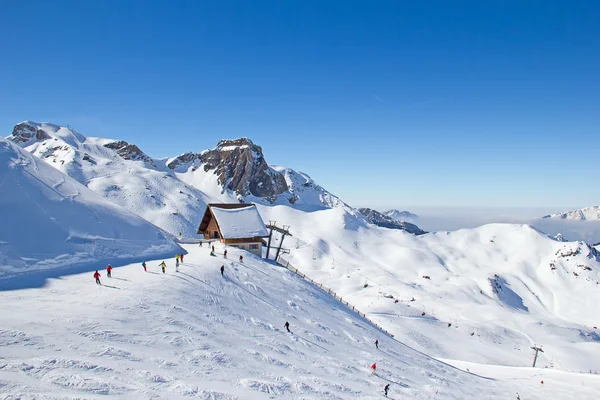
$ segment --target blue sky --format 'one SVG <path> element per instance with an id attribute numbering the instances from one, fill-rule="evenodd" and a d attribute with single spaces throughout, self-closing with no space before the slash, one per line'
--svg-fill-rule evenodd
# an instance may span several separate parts
<path id="1" fill-rule="evenodd" d="M 214 147 L 219 139 L 246 136 L 262 146 L 268 162 L 301 170 L 354 206 L 479 206 L 502 207 L 537 206 L 577 207 L 600 203 L 599 167 L 600 111 L 600 3 L 593 1 L 374 1 L 168 2 L 92 1 L 0 2 L 0 126 L 6 136 L 23 119 L 69 124 L 85 135 L 120 138 L 136 143 L 151 156 L 167 156 Z"/>

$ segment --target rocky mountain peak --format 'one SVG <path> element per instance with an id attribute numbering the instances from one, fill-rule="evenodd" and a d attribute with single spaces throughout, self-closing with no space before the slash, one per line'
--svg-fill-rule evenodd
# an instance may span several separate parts
<path id="1" fill-rule="evenodd" d="M 205 172 L 214 171 L 218 176 L 218 180 L 224 189 L 231 190 L 242 196 L 247 196 L 251 195 L 263 198 L 274 198 L 288 189 L 284 175 L 268 166 L 264 158 L 261 147 L 255 144 L 249 138 L 239 138 L 237 139 L 219 141 L 216 148 L 199 153 L 186 153 L 170 161 L 167 165 L 170 169 L 175 169 L 182 165 L 193 163 L 197 161 L 202 164 Z"/>
<path id="2" fill-rule="evenodd" d="M 289 189 L 283 175 L 269 167 L 264 158 L 261 147 L 254 144 L 248 137 L 231 140 L 221 140 L 215 149 L 209 150 L 200 154 L 200 158 L 204 165 L 204 171 L 214 170 L 219 177 L 219 182 L 225 188 L 244 196 L 252 195 L 258 197 L 273 198 Z"/>

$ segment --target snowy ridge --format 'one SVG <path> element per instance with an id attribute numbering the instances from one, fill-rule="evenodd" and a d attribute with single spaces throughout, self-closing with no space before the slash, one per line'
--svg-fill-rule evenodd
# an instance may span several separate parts
<path id="1" fill-rule="evenodd" d="M 570 211 L 562 213 L 557 213 L 544 216 L 543 219 L 552 219 L 575 220 L 590 220 L 595 221 L 600 220 L 600 206 L 592 206 L 581 209 Z"/>
<path id="2" fill-rule="evenodd" d="M 0 228 L 0 278 L 31 271 L 76 265 L 84 266 L 102 260 L 157 255 L 175 251 L 179 248 L 166 233 L 134 214 L 112 204 L 69 177 L 4 139 L 0 138 L 0 182 L 2 221 Z"/>

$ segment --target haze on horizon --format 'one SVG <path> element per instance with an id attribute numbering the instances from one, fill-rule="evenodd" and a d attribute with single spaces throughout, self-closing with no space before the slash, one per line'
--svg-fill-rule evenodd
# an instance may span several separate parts
<path id="1" fill-rule="evenodd" d="M 164 157 L 211 148 L 222 138 L 249 137 L 262 147 L 268 163 L 301 170 L 349 204 L 383 209 L 402 204 L 428 208 L 455 207 L 495 208 L 506 214 L 517 208 L 538 208 L 546 213 L 599 204 L 600 186 L 591 184 L 599 165 L 596 149 L 600 119 L 600 23 L 600 4 L 593 2 L 463 2 L 459 5 L 440 1 L 413 3 L 398 2 L 326 4 L 316 2 L 190 3 L 33 1 L 4 3 L 0 9 L 0 49 L 7 62 L 0 64 L 2 90 L 0 124 L 6 137 L 20 120 L 46 121 L 71 126 L 87 136 L 109 137 L 133 142 L 151 156 Z"/>

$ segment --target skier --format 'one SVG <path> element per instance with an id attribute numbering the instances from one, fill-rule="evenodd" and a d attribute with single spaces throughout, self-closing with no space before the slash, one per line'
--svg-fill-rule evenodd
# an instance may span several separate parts
<path id="1" fill-rule="evenodd" d="M 162 261 L 162 262 L 159 266 L 161 267 L 163 274 L 165 273 L 166 265 L 164 261 Z"/>
<path id="2" fill-rule="evenodd" d="M 376 370 L 376 363 L 373 363 L 371 367 L 371 373 L 372 375 L 375 374 Z"/>
<path id="3" fill-rule="evenodd" d="M 179 258 L 176 258 L 176 272 L 180 271 L 178 270 L 179 264 Z"/>
<path id="4" fill-rule="evenodd" d="M 224 257 L 226 260 L 227 256 L 227 251 L 225 248 L 224 253 Z"/>
<path id="5" fill-rule="evenodd" d="M 289 328 L 289 323 L 287 320 L 284 325 L 284 326 L 287 330 L 287 331 L 291 333 L 290 329 Z"/>
<path id="6" fill-rule="evenodd" d="M 378 342 L 379 344 L 378 339 L 376 339 L 375 344 L 375 345 L 378 350 Z"/>
<path id="7" fill-rule="evenodd" d="M 214 254 L 215 250 L 214 245 L 212 245 L 212 251 Z"/>
<path id="8" fill-rule="evenodd" d="M 113 267 L 109 264 L 106 269 L 107 271 L 107 275 L 109 278 L 113 276 L 111 274 L 112 268 Z"/>
<path id="9" fill-rule="evenodd" d="M 388 393 L 390 385 L 388 382 L 384 388 L 384 394 L 386 398 L 388 395 Z"/>
<path id="10" fill-rule="evenodd" d="M 142 267 L 143 267 L 145 272 L 147 272 L 146 262 L 144 260 L 142 263 Z"/>
<path id="11" fill-rule="evenodd" d="M 180 257 L 181 262 L 183 265 L 184 260 L 183 262 L 184 258 L 184 254 L 182 253 L 181 252 Z"/>
<path id="12" fill-rule="evenodd" d="M 176 262 L 178 265 L 179 261 L 180 255 L 178 254 L 177 253 L 175 259 L 176 257 Z"/>
<path id="13" fill-rule="evenodd" d="M 199 247 L 202 247 L 202 241 L 199 242 Z"/>
<path id="14" fill-rule="evenodd" d="M 99 273 L 97 269 L 96 271 L 93 276 L 94 276 L 95 279 L 97 284 L 100 285 L 101 285 L 100 278 L 101 275 Z"/>
<path id="15" fill-rule="evenodd" d="M 241 254 L 239 257 L 239 262 L 242 263 L 243 261 L 243 257 Z"/>
<path id="16" fill-rule="evenodd" d="M 223 277 L 224 271 L 224 265 L 222 265 L 220 269 L 221 274 Z"/>

